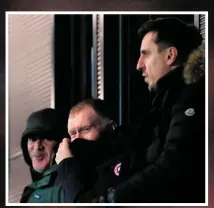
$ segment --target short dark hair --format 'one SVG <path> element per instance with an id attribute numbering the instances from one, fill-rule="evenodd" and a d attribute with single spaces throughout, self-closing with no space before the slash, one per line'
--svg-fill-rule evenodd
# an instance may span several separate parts
<path id="1" fill-rule="evenodd" d="M 172 17 L 168 17 L 166 18 L 159 18 L 155 20 L 150 20 L 145 23 L 139 28 L 138 33 L 139 34 L 141 39 L 149 32 L 156 32 L 157 36 L 155 42 L 159 47 L 160 50 L 169 47 L 173 46 L 177 48 L 178 52 L 178 55 L 175 61 L 175 64 L 182 64 L 186 62 L 190 52 L 202 44 L 202 37 L 200 33 L 197 28 L 193 25 L 189 25 L 185 23 L 177 18 Z"/>

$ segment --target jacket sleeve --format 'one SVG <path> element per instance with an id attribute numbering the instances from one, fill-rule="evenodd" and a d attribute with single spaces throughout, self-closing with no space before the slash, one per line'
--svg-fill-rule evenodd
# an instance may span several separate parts
<path id="1" fill-rule="evenodd" d="M 59 179 L 62 186 L 65 197 L 65 202 L 68 203 L 73 203 L 77 201 L 78 196 L 82 191 L 87 190 L 87 188 L 90 184 L 91 181 L 92 183 L 92 179 L 90 175 L 89 169 L 86 164 L 83 163 L 83 161 L 79 161 L 76 157 L 71 157 L 73 158 L 67 158 L 61 161 L 58 166 L 57 170 Z"/>
<path id="2" fill-rule="evenodd" d="M 182 100 L 173 106 L 171 113 L 171 119 L 169 127 L 163 147 L 162 151 L 157 158 L 140 172 L 133 174 L 129 179 L 115 187 L 109 188 L 107 197 L 109 202 L 117 202 L 132 201 L 133 199 L 132 193 L 140 193 L 140 200 L 144 201 L 144 198 L 147 194 L 148 190 L 152 187 L 154 189 L 158 182 L 171 179 L 176 179 L 178 174 L 182 174 L 182 170 L 185 170 L 186 167 L 193 167 L 193 163 L 197 164 L 197 157 L 199 160 L 203 160 L 203 158 L 199 158 L 199 154 L 204 156 L 205 142 L 205 116 L 204 99 L 200 100 L 196 99 L 196 97 L 187 96 L 187 98 Z"/>

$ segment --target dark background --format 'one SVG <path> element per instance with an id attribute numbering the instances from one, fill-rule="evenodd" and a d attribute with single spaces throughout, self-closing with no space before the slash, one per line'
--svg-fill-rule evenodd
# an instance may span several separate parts
<path id="1" fill-rule="evenodd" d="M 156 19 L 162 17 L 176 17 L 189 24 L 194 24 L 194 14 L 172 15 L 127 14 L 125 15 L 108 14 L 104 14 L 104 50 L 103 48 L 104 55 L 104 99 L 108 102 L 116 120 L 119 125 L 138 123 L 149 110 L 151 106 L 152 96 L 148 91 L 148 87 L 143 78 L 142 73 L 136 70 L 136 66 L 139 56 L 139 51 L 141 40 L 137 33 L 138 29 L 140 25 L 151 19 Z M 54 59 L 55 89 L 55 106 L 67 120 L 67 116 L 71 107 L 76 103 L 91 96 L 91 48 L 93 47 L 92 38 L 92 15 L 54 15 Z"/>
<path id="2" fill-rule="evenodd" d="M 1 198 L 0 207 L 3 207 L 5 203 L 4 201 L 5 197 L 5 169 L 4 171 L 5 163 L 5 94 L 5 33 L 5 13 L 4 15 L 5 10 L 10 11 L 90 11 L 88 10 L 95 11 L 95 10 L 102 11 L 124 11 L 122 10 L 131 11 L 200 11 L 209 11 L 209 110 L 209 179 L 209 207 L 214 207 L 214 201 L 212 196 L 214 195 L 214 166 L 213 162 L 214 158 L 214 144 L 213 140 L 214 134 L 214 127 L 211 125 L 214 121 L 214 114 L 213 110 L 214 100 L 214 94 L 212 80 L 214 76 L 212 68 L 214 64 L 214 59 L 212 58 L 214 54 L 214 50 L 212 46 L 213 41 L 213 29 L 211 26 L 214 21 L 210 11 L 211 7 L 211 3 L 208 3 L 208 1 L 185 1 L 187 0 L 173 1 L 166 0 L 160 1 L 155 0 L 145 1 L 135 0 L 129 1 L 121 0 L 113 1 L 87 0 L 89 1 L 82 0 L 78 0 L 50 1 L 52 0 L 30 2 L 29 0 L 19 0 L 15 1 L 9 0 L 11 1 L 1 1 L 0 14 L 0 138 L 1 136 L 0 144 L 1 156 L 0 163 L 2 168 L 1 175 L 0 185 L 1 189 Z"/>

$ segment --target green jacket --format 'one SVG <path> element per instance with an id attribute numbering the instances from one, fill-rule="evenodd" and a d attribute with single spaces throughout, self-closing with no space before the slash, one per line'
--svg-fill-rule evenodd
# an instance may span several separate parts
<path id="1" fill-rule="evenodd" d="M 22 203 L 63 203 L 64 201 L 64 195 L 63 190 L 61 184 L 58 179 L 56 169 L 57 165 L 53 165 L 50 169 L 45 172 L 44 171 L 43 177 L 39 180 L 36 181 L 25 187 L 20 201 Z"/>

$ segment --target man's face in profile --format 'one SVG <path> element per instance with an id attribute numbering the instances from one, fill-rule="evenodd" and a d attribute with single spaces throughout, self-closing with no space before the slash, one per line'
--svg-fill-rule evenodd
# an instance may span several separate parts
<path id="1" fill-rule="evenodd" d="M 148 85 L 149 90 L 151 90 L 155 89 L 157 81 L 166 74 L 170 71 L 169 64 L 168 55 L 169 52 L 167 48 L 165 49 L 160 50 L 158 45 L 155 43 L 156 37 L 156 32 L 150 32 L 146 34 L 142 40 L 140 50 L 140 56 L 138 60 L 137 66 L 137 70 L 142 71 L 142 77 L 143 75 L 145 81 Z"/>

